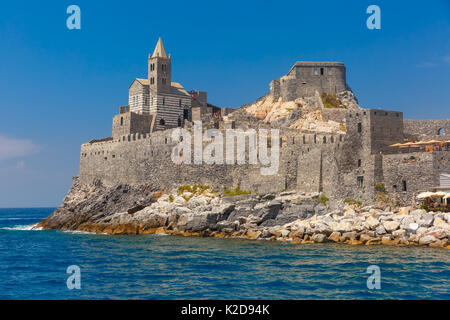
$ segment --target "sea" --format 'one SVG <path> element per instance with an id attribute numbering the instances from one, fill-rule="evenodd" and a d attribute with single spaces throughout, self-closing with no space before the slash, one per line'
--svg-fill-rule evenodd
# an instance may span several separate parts
<path id="1" fill-rule="evenodd" d="M 450 299 L 450 250 L 437 248 L 372 246 L 355 246 L 340 244 L 293 244 L 286 242 L 254 241 L 242 239 L 225 239 L 154 235 L 123 236 L 67 231 L 51 231 L 35 230 L 34 225 L 52 213 L 55 208 L 36 208 L 16 209 L 0 209 L 0 299 L 170 299 L 269 299 L 273 300 L 328 299 Z"/>

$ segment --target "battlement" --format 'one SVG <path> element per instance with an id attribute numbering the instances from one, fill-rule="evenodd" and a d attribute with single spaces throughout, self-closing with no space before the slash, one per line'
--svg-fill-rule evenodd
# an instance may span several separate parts
<path id="1" fill-rule="evenodd" d="M 344 64 L 339 62 L 296 62 L 285 76 L 271 82 L 270 87 L 271 93 L 277 101 L 280 97 L 284 101 L 292 101 L 300 97 L 313 96 L 316 91 L 320 93 L 328 93 L 332 94 L 341 92 L 347 90 L 346 77 L 346 69 Z"/>

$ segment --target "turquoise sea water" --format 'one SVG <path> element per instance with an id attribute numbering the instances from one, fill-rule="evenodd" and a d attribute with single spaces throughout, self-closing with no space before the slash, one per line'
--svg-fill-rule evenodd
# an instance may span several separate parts
<path id="1" fill-rule="evenodd" d="M 51 213 L 53 208 L 40 209 L 0 209 L 0 299 L 450 299 L 450 250 L 425 248 L 400 248 L 380 246 L 354 246 L 331 244 L 298 245 L 260 241 L 148 235 L 136 236 L 114 236 L 55 231 L 42 231 L 30 230 L 29 226 L 36 223 Z M 65 272 L 69 265 L 78 265 L 81 271 L 81 289 L 69 290 L 65 284 L 69 275 Z M 369 290 L 366 284 L 367 278 L 371 275 L 365 272 L 370 265 L 379 265 L 381 272 L 381 290 Z"/>

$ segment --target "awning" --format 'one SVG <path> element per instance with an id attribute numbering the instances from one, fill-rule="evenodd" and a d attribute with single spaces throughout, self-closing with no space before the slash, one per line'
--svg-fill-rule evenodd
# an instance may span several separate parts
<path id="1" fill-rule="evenodd" d="M 422 192 L 424 193 L 420 193 L 417 197 L 419 199 L 424 199 L 429 198 L 435 193 L 431 192 Z"/>
<path id="2" fill-rule="evenodd" d="M 450 194 L 449 193 L 441 192 L 422 192 L 424 193 L 420 193 L 417 197 L 418 199 L 435 198 L 441 198 L 445 197 L 450 198 Z"/>

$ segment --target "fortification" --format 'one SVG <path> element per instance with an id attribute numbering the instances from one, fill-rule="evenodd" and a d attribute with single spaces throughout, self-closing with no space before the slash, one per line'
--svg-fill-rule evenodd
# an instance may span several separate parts
<path id="1" fill-rule="evenodd" d="M 441 173 L 450 173 L 450 150 L 440 148 L 417 152 L 404 148 L 400 149 L 391 147 L 415 139 L 441 139 L 450 138 L 450 120 L 421 121 L 417 120 L 403 120 L 403 112 L 372 109 L 323 108 L 322 116 L 327 121 L 338 121 L 341 125 L 341 130 L 337 132 L 321 133 L 317 131 L 278 127 L 251 117 L 241 110 L 233 120 L 227 116 L 231 111 L 208 104 L 206 92 L 197 90 L 187 92 L 180 84 L 171 81 L 171 56 L 167 55 L 160 39 L 154 52 L 149 58 L 149 68 L 148 79 L 135 79 L 129 89 L 129 106 L 121 106 L 119 114 L 113 117 L 112 137 L 93 141 L 81 145 L 80 182 L 84 184 L 101 183 L 109 187 L 119 184 L 148 185 L 155 189 L 169 189 L 184 184 L 205 184 L 217 189 L 240 187 L 246 190 L 261 193 L 293 189 L 305 192 L 320 192 L 333 199 L 353 199 L 371 203 L 378 192 L 387 192 L 404 204 L 411 203 L 419 192 L 437 186 Z M 179 141 L 172 141 L 172 133 L 177 127 L 192 131 L 192 121 L 202 121 L 204 129 L 214 128 L 225 134 L 228 129 L 236 129 L 236 122 L 242 130 L 265 128 L 281 130 L 279 168 L 276 174 L 265 176 L 261 174 L 261 164 L 198 164 L 175 164 L 171 158 L 174 147 Z M 298 98 L 322 93 L 335 94 L 347 90 L 345 66 L 341 63 L 331 62 L 297 62 L 286 76 L 271 82 L 271 94 L 284 101 L 292 101 Z M 245 158 L 249 159 L 247 142 Z"/>
<path id="2" fill-rule="evenodd" d="M 346 79 L 346 69 L 343 63 L 335 62 L 296 62 L 285 76 L 271 82 L 270 87 L 271 94 L 277 99 L 281 97 L 285 101 L 292 101 L 299 97 L 312 96 L 316 92 L 333 94 L 347 90 Z"/>

